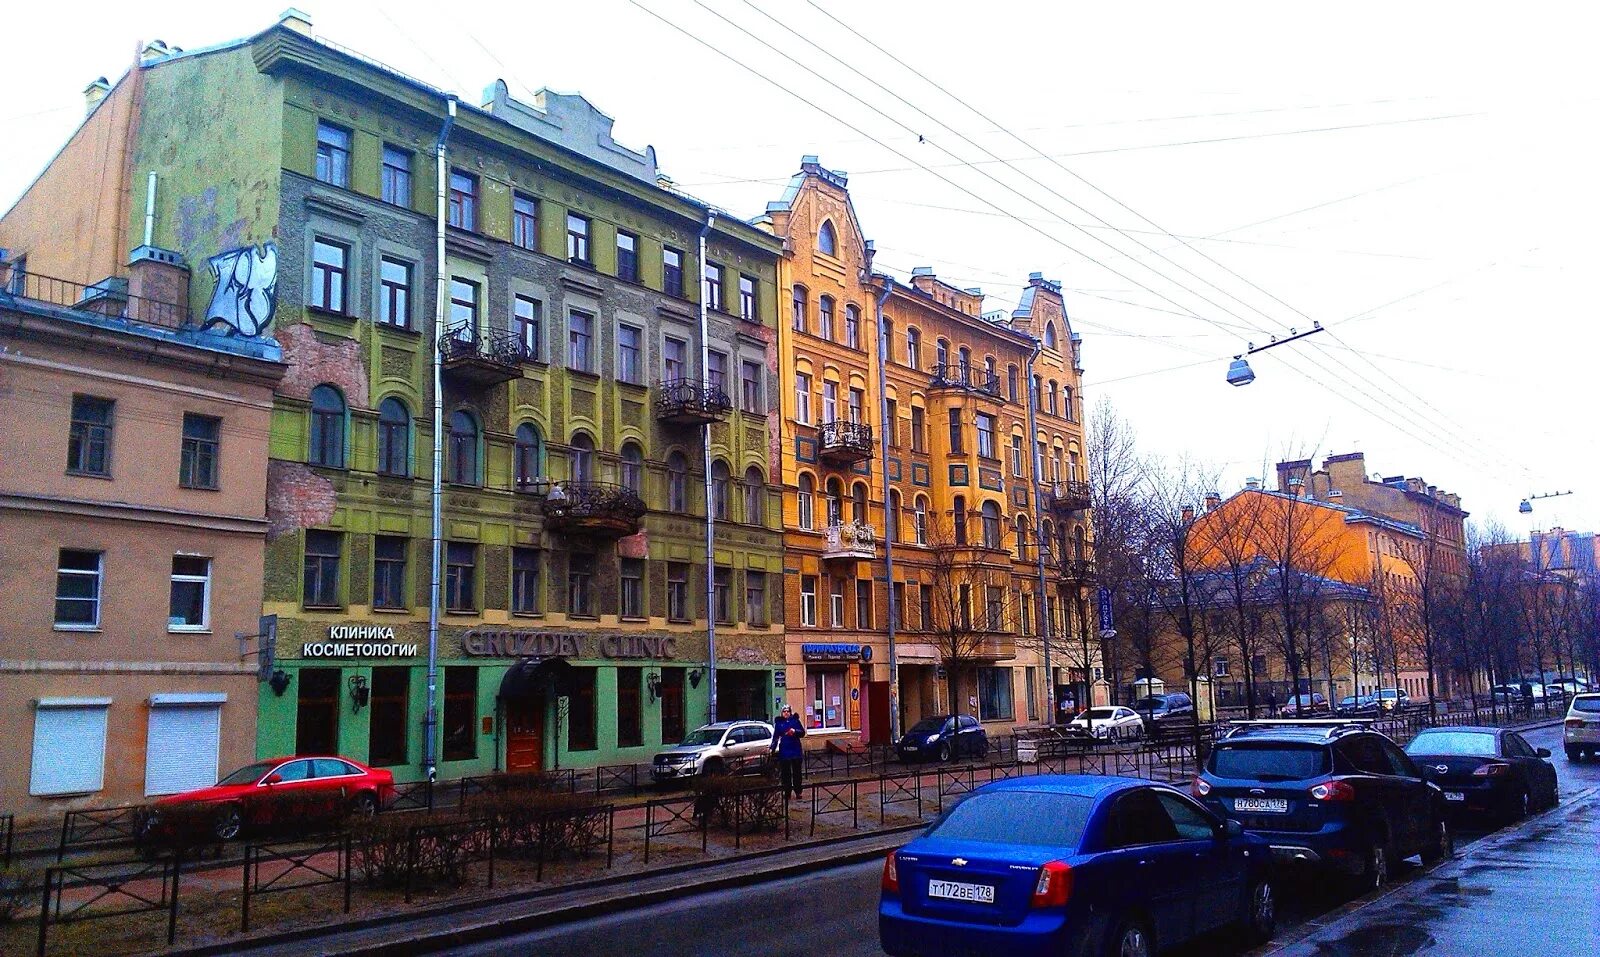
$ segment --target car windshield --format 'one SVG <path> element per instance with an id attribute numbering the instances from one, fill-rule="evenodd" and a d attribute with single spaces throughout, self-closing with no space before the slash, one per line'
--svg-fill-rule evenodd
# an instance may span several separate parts
<path id="1" fill-rule="evenodd" d="M 1051 847 L 1076 848 L 1082 839 L 1085 824 L 1093 806 L 1092 798 L 1076 795 L 1030 791 L 1000 791 L 975 795 L 954 808 L 929 828 L 927 836 L 953 840 Z"/>
<path id="2" fill-rule="evenodd" d="M 1115 714 L 1115 709 L 1109 708 L 1093 708 L 1086 712 L 1086 718 L 1094 720 L 1110 720 Z"/>
<path id="3" fill-rule="evenodd" d="M 702 746 L 720 743 L 726 729 L 720 728 L 700 728 L 687 735 L 681 742 L 682 746 Z"/>
<path id="4" fill-rule="evenodd" d="M 941 718 L 925 718 L 915 723 L 909 730 L 909 733 L 918 734 L 930 733 L 938 731 L 942 728 L 945 719 Z"/>
<path id="5" fill-rule="evenodd" d="M 1495 756 L 1498 752 L 1495 737 L 1493 733 L 1453 730 L 1425 730 L 1417 735 L 1405 749 L 1409 754 L 1424 755 Z"/>
<path id="6" fill-rule="evenodd" d="M 1586 713 L 1600 713 L 1600 696 L 1587 696 L 1583 697 L 1578 697 L 1574 699 L 1571 706 L 1573 710 Z"/>
<path id="7" fill-rule="evenodd" d="M 276 762 L 259 762 L 239 769 L 218 781 L 218 786 L 231 786 L 255 783 L 273 767 Z"/>
<path id="8" fill-rule="evenodd" d="M 1146 711 L 1147 710 L 1160 710 L 1165 708 L 1166 704 L 1165 699 L 1157 697 L 1147 697 L 1137 701 L 1131 706 L 1136 710 Z"/>
<path id="9" fill-rule="evenodd" d="M 1326 773 L 1330 767 L 1327 750 L 1321 746 L 1274 743 L 1270 745 L 1222 746 L 1213 751 L 1208 767 L 1211 772 L 1219 777 L 1261 780 L 1299 780 Z"/>

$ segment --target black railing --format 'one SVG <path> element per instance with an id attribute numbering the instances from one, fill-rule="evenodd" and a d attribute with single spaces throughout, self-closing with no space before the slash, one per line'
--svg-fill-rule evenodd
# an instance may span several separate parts
<path id="1" fill-rule="evenodd" d="M 87 285 L 47 276 L 17 271 L 14 267 L 0 266 L 0 303 L 10 297 L 68 308 L 175 330 L 194 328 L 192 315 L 186 304 L 174 303 L 130 295 L 126 291 L 126 280 L 117 278 L 94 285 Z"/>
<path id="2" fill-rule="evenodd" d="M 1068 581 L 1080 582 L 1092 580 L 1095 574 L 1095 564 L 1092 559 L 1068 558 L 1060 561 L 1058 568 L 1062 579 Z"/>
<path id="3" fill-rule="evenodd" d="M 863 423 L 848 421 L 836 421 L 822 424 L 819 429 L 819 446 L 822 454 L 831 457 L 844 456 L 854 458 L 870 458 L 872 454 L 872 426 Z"/>
<path id="4" fill-rule="evenodd" d="M 681 378 L 659 381 L 656 396 L 656 418 L 672 421 L 699 422 L 720 420 L 732 411 L 733 405 L 731 398 L 721 387 L 696 380 Z"/>
<path id="5" fill-rule="evenodd" d="M 529 350 L 523 341 L 509 332 L 501 330 L 477 330 L 471 322 L 459 322 L 448 327 L 439 342 L 442 357 L 447 364 L 453 360 L 470 360 L 485 361 L 510 367 L 520 367 L 521 363 L 531 358 Z"/>
<path id="6" fill-rule="evenodd" d="M 983 369 L 957 363 L 945 363 L 934 366 L 929 384 L 933 388 L 956 388 L 980 392 L 996 397 L 1001 393 L 999 375 Z"/>
<path id="7" fill-rule="evenodd" d="M 1052 483 L 1047 494 L 1047 505 L 1052 508 L 1069 511 L 1086 510 L 1092 506 L 1092 490 L 1088 482 L 1074 480 Z"/>
<path id="8" fill-rule="evenodd" d="M 586 482 L 559 482 L 552 486 L 543 504 L 547 525 L 553 529 L 567 527 L 585 530 L 598 530 L 604 527 L 635 530 L 648 509 L 638 493 L 627 487 L 610 483 Z"/>

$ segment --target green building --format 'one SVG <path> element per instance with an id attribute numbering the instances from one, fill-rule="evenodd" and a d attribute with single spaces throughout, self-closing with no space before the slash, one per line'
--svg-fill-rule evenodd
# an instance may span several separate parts
<path id="1" fill-rule="evenodd" d="M 274 668 L 260 688 L 260 754 L 338 752 L 416 780 L 426 773 L 434 431 L 434 348 L 439 348 L 443 432 L 437 688 L 439 777 L 640 762 L 710 714 L 707 611 L 714 620 L 719 717 L 769 716 L 782 683 L 782 521 L 774 454 L 778 240 L 675 191 L 657 172 L 654 154 L 615 143 L 610 120 L 579 97 L 546 92 L 519 103 L 497 82 L 477 106 L 313 36 L 307 19 L 293 11 L 256 37 L 201 50 L 153 49 L 123 83 L 137 83 L 128 217 L 142 229 L 153 183 L 153 243 L 191 262 L 190 300 L 215 326 L 248 332 L 269 323 L 289 370 L 275 396 L 270 437 L 264 613 L 277 616 Z M 715 543 L 707 549 L 707 488 Z"/>

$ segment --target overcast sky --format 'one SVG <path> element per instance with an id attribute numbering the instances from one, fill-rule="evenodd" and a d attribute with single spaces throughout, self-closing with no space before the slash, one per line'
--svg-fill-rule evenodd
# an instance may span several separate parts
<path id="1" fill-rule="evenodd" d="M 744 217 L 759 215 L 808 152 L 848 174 L 857 211 L 885 269 L 903 277 L 920 264 L 959 285 L 983 287 L 989 308 L 1011 308 L 1030 270 L 1063 282 L 1074 327 L 1083 337 L 1088 403 L 1108 395 L 1151 451 L 1213 463 L 1228 494 L 1279 457 L 1365 451 L 1369 471 L 1418 476 L 1460 494 L 1475 519 L 1499 518 L 1516 534 L 1559 524 L 1592 531 L 1600 522 L 1593 415 L 1597 233 L 1595 18 L 1592 5 L 1420 4 L 851 3 L 826 0 L 648 0 L 426 4 L 361 2 L 308 5 L 319 34 L 474 100 L 499 76 L 522 98 L 540 87 L 580 92 L 615 119 L 619 142 L 656 146 L 661 167 L 683 188 Z M 0 206 L 8 207 L 82 118 L 81 89 L 99 74 L 117 79 L 142 39 L 198 48 L 271 25 L 284 3 L 34 4 L 7 11 L 8 51 L 0 66 L 7 148 L 0 152 Z M 1318 320 L 1327 331 L 1251 359 L 1258 381 L 1239 389 L 1223 381 L 1230 356 Z M 1517 514 L 1523 495 L 1570 489 L 1578 493 Z"/>

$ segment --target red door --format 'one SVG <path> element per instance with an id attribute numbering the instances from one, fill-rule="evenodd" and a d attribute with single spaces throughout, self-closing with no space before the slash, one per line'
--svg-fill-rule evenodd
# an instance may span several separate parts
<path id="1" fill-rule="evenodd" d="M 506 700 L 506 721 L 507 737 L 506 768 L 508 772 L 530 772 L 542 770 L 543 699 L 533 695 L 524 695 Z"/>

